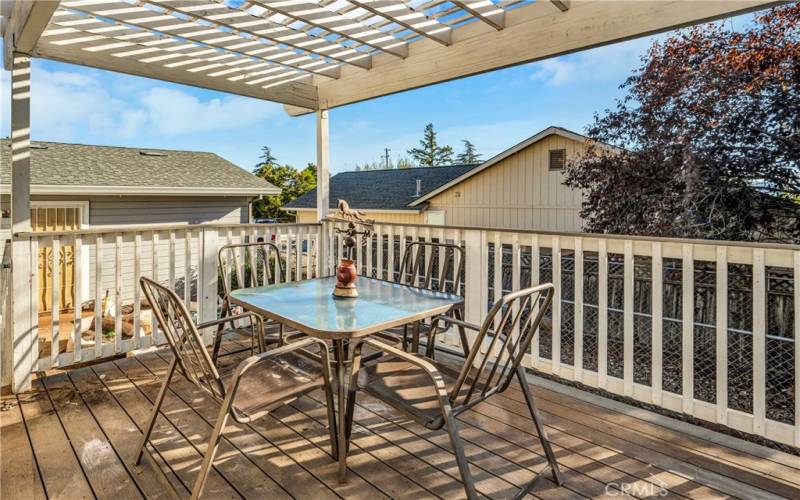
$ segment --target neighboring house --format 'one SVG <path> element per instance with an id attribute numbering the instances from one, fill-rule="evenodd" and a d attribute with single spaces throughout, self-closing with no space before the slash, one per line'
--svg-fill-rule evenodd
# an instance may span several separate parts
<path id="1" fill-rule="evenodd" d="M 146 227 L 208 223 L 245 223 L 250 221 L 250 202 L 255 196 L 279 194 L 281 190 L 213 153 L 100 146 L 36 141 L 31 144 L 31 229 L 36 232 L 124 226 Z M 0 143 L 0 208 L 4 214 L 0 224 L 0 242 L 10 237 L 10 220 L 8 216 L 10 205 L 10 141 L 4 138 Z M 46 276 L 40 276 L 40 285 L 46 287 Z M 62 276 L 71 276 L 70 269 L 62 269 Z M 49 308 L 45 299 L 39 310 Z M 69 252 L 71 248 L 62 246 L 62 251 Z"/>
<path id="2" fill-rule="evenodd" d="M 379 221 L 412 224 L 439 224 L 445 222 L 435 217 L 439 215 L 427 211 L 427 205 L 411 206 L 413 202 L 475 168 L 477 165 L 453 165 L 453 166 L 345 172 L 334 175 L 330 180 L 330 209 L 336 208 L 338 199 L 347 200 L 351 207 L 361 210 L 370 218 Z M 316 222 L 316 188 L 287 204 L 283 207 L 286 211 L 295 212 L 299 223 Z"/>
<path id="3" fill-rule="evenodd" d="M 588 137 L 553 125 L 479 165 L 343 173 L 332 177 L 330 182 L 331 208 L 335 206 L 337 197 L 346 199 L 352 207 L 362 210 L 371 218 L 385 222 L 393 222 L 557 231 L 565 232 L 580 231 L 582 224 L 579 216 L 582 200 L 581 192 L 565 186 L 563 169 L 567 161 L 586 150 Z M 315 220 L 316 192 L 312 191 L 285 206 L 286 210 L 296 210 L 300 223 Z M 414 196 L 416 178 L 422 178 L 422 189 L 419 196 Z M 427 180 L 427 176 L 437 175 L 436 181 Z"/>

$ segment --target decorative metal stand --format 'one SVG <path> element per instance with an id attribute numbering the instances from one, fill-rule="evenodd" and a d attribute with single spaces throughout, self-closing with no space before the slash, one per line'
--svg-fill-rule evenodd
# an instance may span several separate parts
<path id="1" fill-rule="evenodd" d="M 356 210 L 350 208 L 346 201 L 339 200 L 339 210 L 327 219 L 333 222 L 347 222 L 347 229 L 341 229 L 335 226 L 334 231 L 338 234 L 343 235 L 344 256 L 336 270 L 337 281 L 333 292 L 333 296 L 344 298 L 354 298 L 358 296 L 356 284 L 357 276 L 357 269 L 354 259 L 354 248 L 356 244 L 356 236 L 370 237 L 372 233 L 372 226 L 374 221 L 365 219 L 361 213 Z M 357 226 L 361 227 L 360 231 Z"/>

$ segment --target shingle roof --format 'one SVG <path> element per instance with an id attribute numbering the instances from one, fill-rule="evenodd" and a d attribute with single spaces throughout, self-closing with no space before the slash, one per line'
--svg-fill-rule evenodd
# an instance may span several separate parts
<path id="1" fill-rule="evenodd" d="M 165 188 L 191 190 L 207 193 L 211 190 L 258 194 L 273 194 L 279 190 L 264 180 L 253 175 L 213 153 L 185 151 L 145 149 L 35 141 L 31 145 L 31 185 L 70 187 L 73 193 L 80 187 L 111 187 L 146 188 L 154 194 L 163 192 Z M 0 184 L 10 184 L 11 141 L 3 138 L 0 142 Z"/>
<path id="2" fill-rule="evenodd" d="M 433 167 L 345 172 L 334 175 L 330 181 L 330 208 L 335 208 L 339 198 L 347 200 L 351 207 L 359 209 L 408 210 L 420 210 L 407 206 L 416 198 L 416 180 L 421 179 L 421 194 L 423 195 L 476 167 L 474 164 Z M 284 208 L 291 209 L 316 207 L 316 188 L 288 203 Z"/>

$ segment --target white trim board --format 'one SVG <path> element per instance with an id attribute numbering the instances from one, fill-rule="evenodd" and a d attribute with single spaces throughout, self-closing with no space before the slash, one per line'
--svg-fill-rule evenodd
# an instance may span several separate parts
<path id="1" fill-rule="evenodd" d="M 239 188 L 179 187 L 143 186 L 107 186 L 85 185 L 46 185 L 34 184 L 30 186 L 32 195 L 85 195 L 108 196 L 162 196 L 166 195 L 175 196 L 243 196 L 276 195 L 282 191 L 278 188 L 270 187 L 261 189 L 257 188 Z M 10 186 L 3 183 L 0 187 L 0 194 L 10 194 Z"/>
<path id="2" fill-rule="evenodd" d="M 356 207 L 350 207 L 365 213 L 381 213 L 404 214 L 410 214 L 408 215 L 418 214 L 424 212 L 426 207 L 422 207 L 409 209 L 364 209 Z M 310 208 L 306 207 L 300 208 L 281 208 L 288 212 L 316 212 L 316 208 Z"/>

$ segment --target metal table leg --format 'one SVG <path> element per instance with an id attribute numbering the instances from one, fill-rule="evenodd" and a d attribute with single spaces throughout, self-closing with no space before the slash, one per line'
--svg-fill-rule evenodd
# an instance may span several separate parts
<path id="1" fill-rule="evenodd" d="M 346 461 L 348 446 L 348 434 L 346 430 L 346 389 L 344 383 L 346 379 L 345 367 L 346 361 L 344 342 L 343 340 L 334 340 L 335 357 L 336 363 L 337 407 L 337 413 L 336 417 L 337 425 L 338 456 L 339 466 L 338 474 L 340 483 L 346 482 L 346 471 L 347 465 Z"/>

